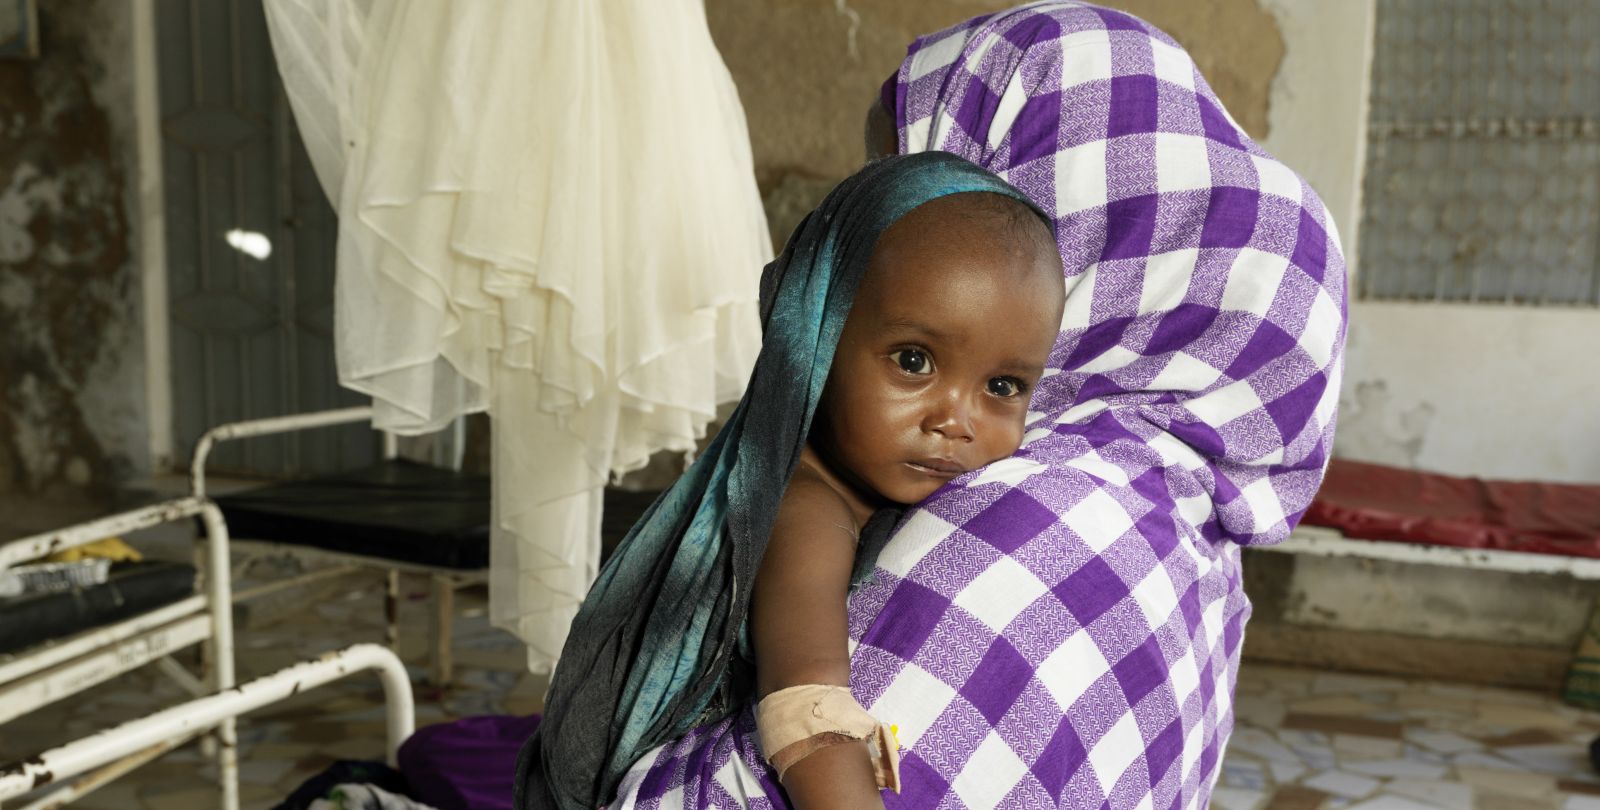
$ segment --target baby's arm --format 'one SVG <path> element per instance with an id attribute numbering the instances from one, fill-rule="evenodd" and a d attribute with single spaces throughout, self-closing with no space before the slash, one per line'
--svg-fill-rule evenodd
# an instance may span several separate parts
<path id="1" fill-rule="evenodd" d="M 848 686 L 850 673 L 846 601 L 856 548 L 855 521 L 842 496 L 802 467 L 784 495 L 752 593 L 752 627 L 757 663 L 757 686 L 759 698 L 788 687 L 810 684 Z M 782 781 L 794 808 L 879 808 L 883 806 L 864 740 L 827 746 L 800 760 L 787 770 Z"/>

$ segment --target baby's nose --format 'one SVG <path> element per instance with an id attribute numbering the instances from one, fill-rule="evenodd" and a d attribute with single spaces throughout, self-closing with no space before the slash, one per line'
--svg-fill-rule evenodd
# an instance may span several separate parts
<path id="1" fill-rule="evenodd" d="M 931 411 L 924 427 L 929 432 L 940 435 L 949 440 L 970 441 L 974 438 L 974 427 L 972 419 L 972 407 L 965 397 L 957 393 L 953 393 L 939 398 L 937 407 Z"/>

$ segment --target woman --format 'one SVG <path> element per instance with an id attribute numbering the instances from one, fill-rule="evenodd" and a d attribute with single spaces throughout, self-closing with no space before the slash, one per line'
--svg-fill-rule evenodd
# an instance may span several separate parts
<path id="1" fill-rule="evenodd" d="M 1249 603 L 1241 589 L 1240 546 L 1282 541 L 1312 499 L 1331 447 L 1345 329 L 1345 268 L 1328 211 L 1299 177 L 1258 148 L 1233 122 L 1183 50 L 1166 35 L 1127 14 L 1070 2 L 1044 2 L 980 18 L 917 40 L 884 97 L 899 152 L 949 150 L 1003 176 L 1054 218 L 1069 291 L 1060 336 L 1031 404 L 1030 427 L 1018 456 L 963 476 L 911 511 L 880 554 L 872 580 L 851 595 L 852 692 L 871 715 L 898 727 L 902 793 L 883 795 L 888 807 L 1204 807 L 1232 726 L 1231 701 Z M 775 807 L 787 803 L 759 752 L 749 709 L 646 755 L 624 778 L 615 807 Z"/>

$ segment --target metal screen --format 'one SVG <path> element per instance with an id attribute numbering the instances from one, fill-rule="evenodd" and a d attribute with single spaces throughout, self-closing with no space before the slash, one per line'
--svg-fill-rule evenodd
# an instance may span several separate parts
<path id="1" fill-rule="evenodd" d="M 1374 299 L 1600 306 L 1600 33 L 1600 0 L 1378 0 L 1360 254 L 1360 295 Z"/>

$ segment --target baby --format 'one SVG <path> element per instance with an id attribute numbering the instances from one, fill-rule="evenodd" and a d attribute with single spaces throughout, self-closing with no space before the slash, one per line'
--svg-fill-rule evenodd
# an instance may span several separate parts
<path id="1" fill-rule="evenodd" d="M 841 183 L 803 223 L 762 277 L 763 346 L 744 398 L 710 445 L 628 534 L 601 572 L 576 618 L 552 681 L 542 722 L 518 759 L 518 807 L 589 810 L 610 800 L 625 776 L 648 752 L 709 724 L 745 718 L 754 698 L 759 745 L 798 808 L 879 806 L 879 788 L 897 786 L 896 749 L 890 732 L 850 697 L 845 601 L 854 570 L 868 568 L 899 507 L 922 501 L 953 478 L 1015 452 L 1021 440 L 1028 401 L 1057 335 L 1064 302 L 1063 277 L 1053 236 L 1044 218 L 1020 192 L 981 168 L 944 152 L 877 160 Z"/>
<path id="2" fill-rule="evenodd" d="M 756 656 L 757 720 L 762 746 L 796 808 L 882 807 L 879 786 L 895 786 L 893 739 L 849 697 L 846 598 L 861 529 L 876 509 L 919 502 L 961 474 L 1008 456 L 1020 446 L 1028 401 L 1056 338 L 1064 304 L 1063 275 L 1051 231 L 1037 214 L 1017 200 L 997 194 L 974 192 L 939 197 L 914 209 L 888 228 L 878 240 L 849 313 L 800 462 L 785 492 L 754 584 L 750 622 Z"/>

